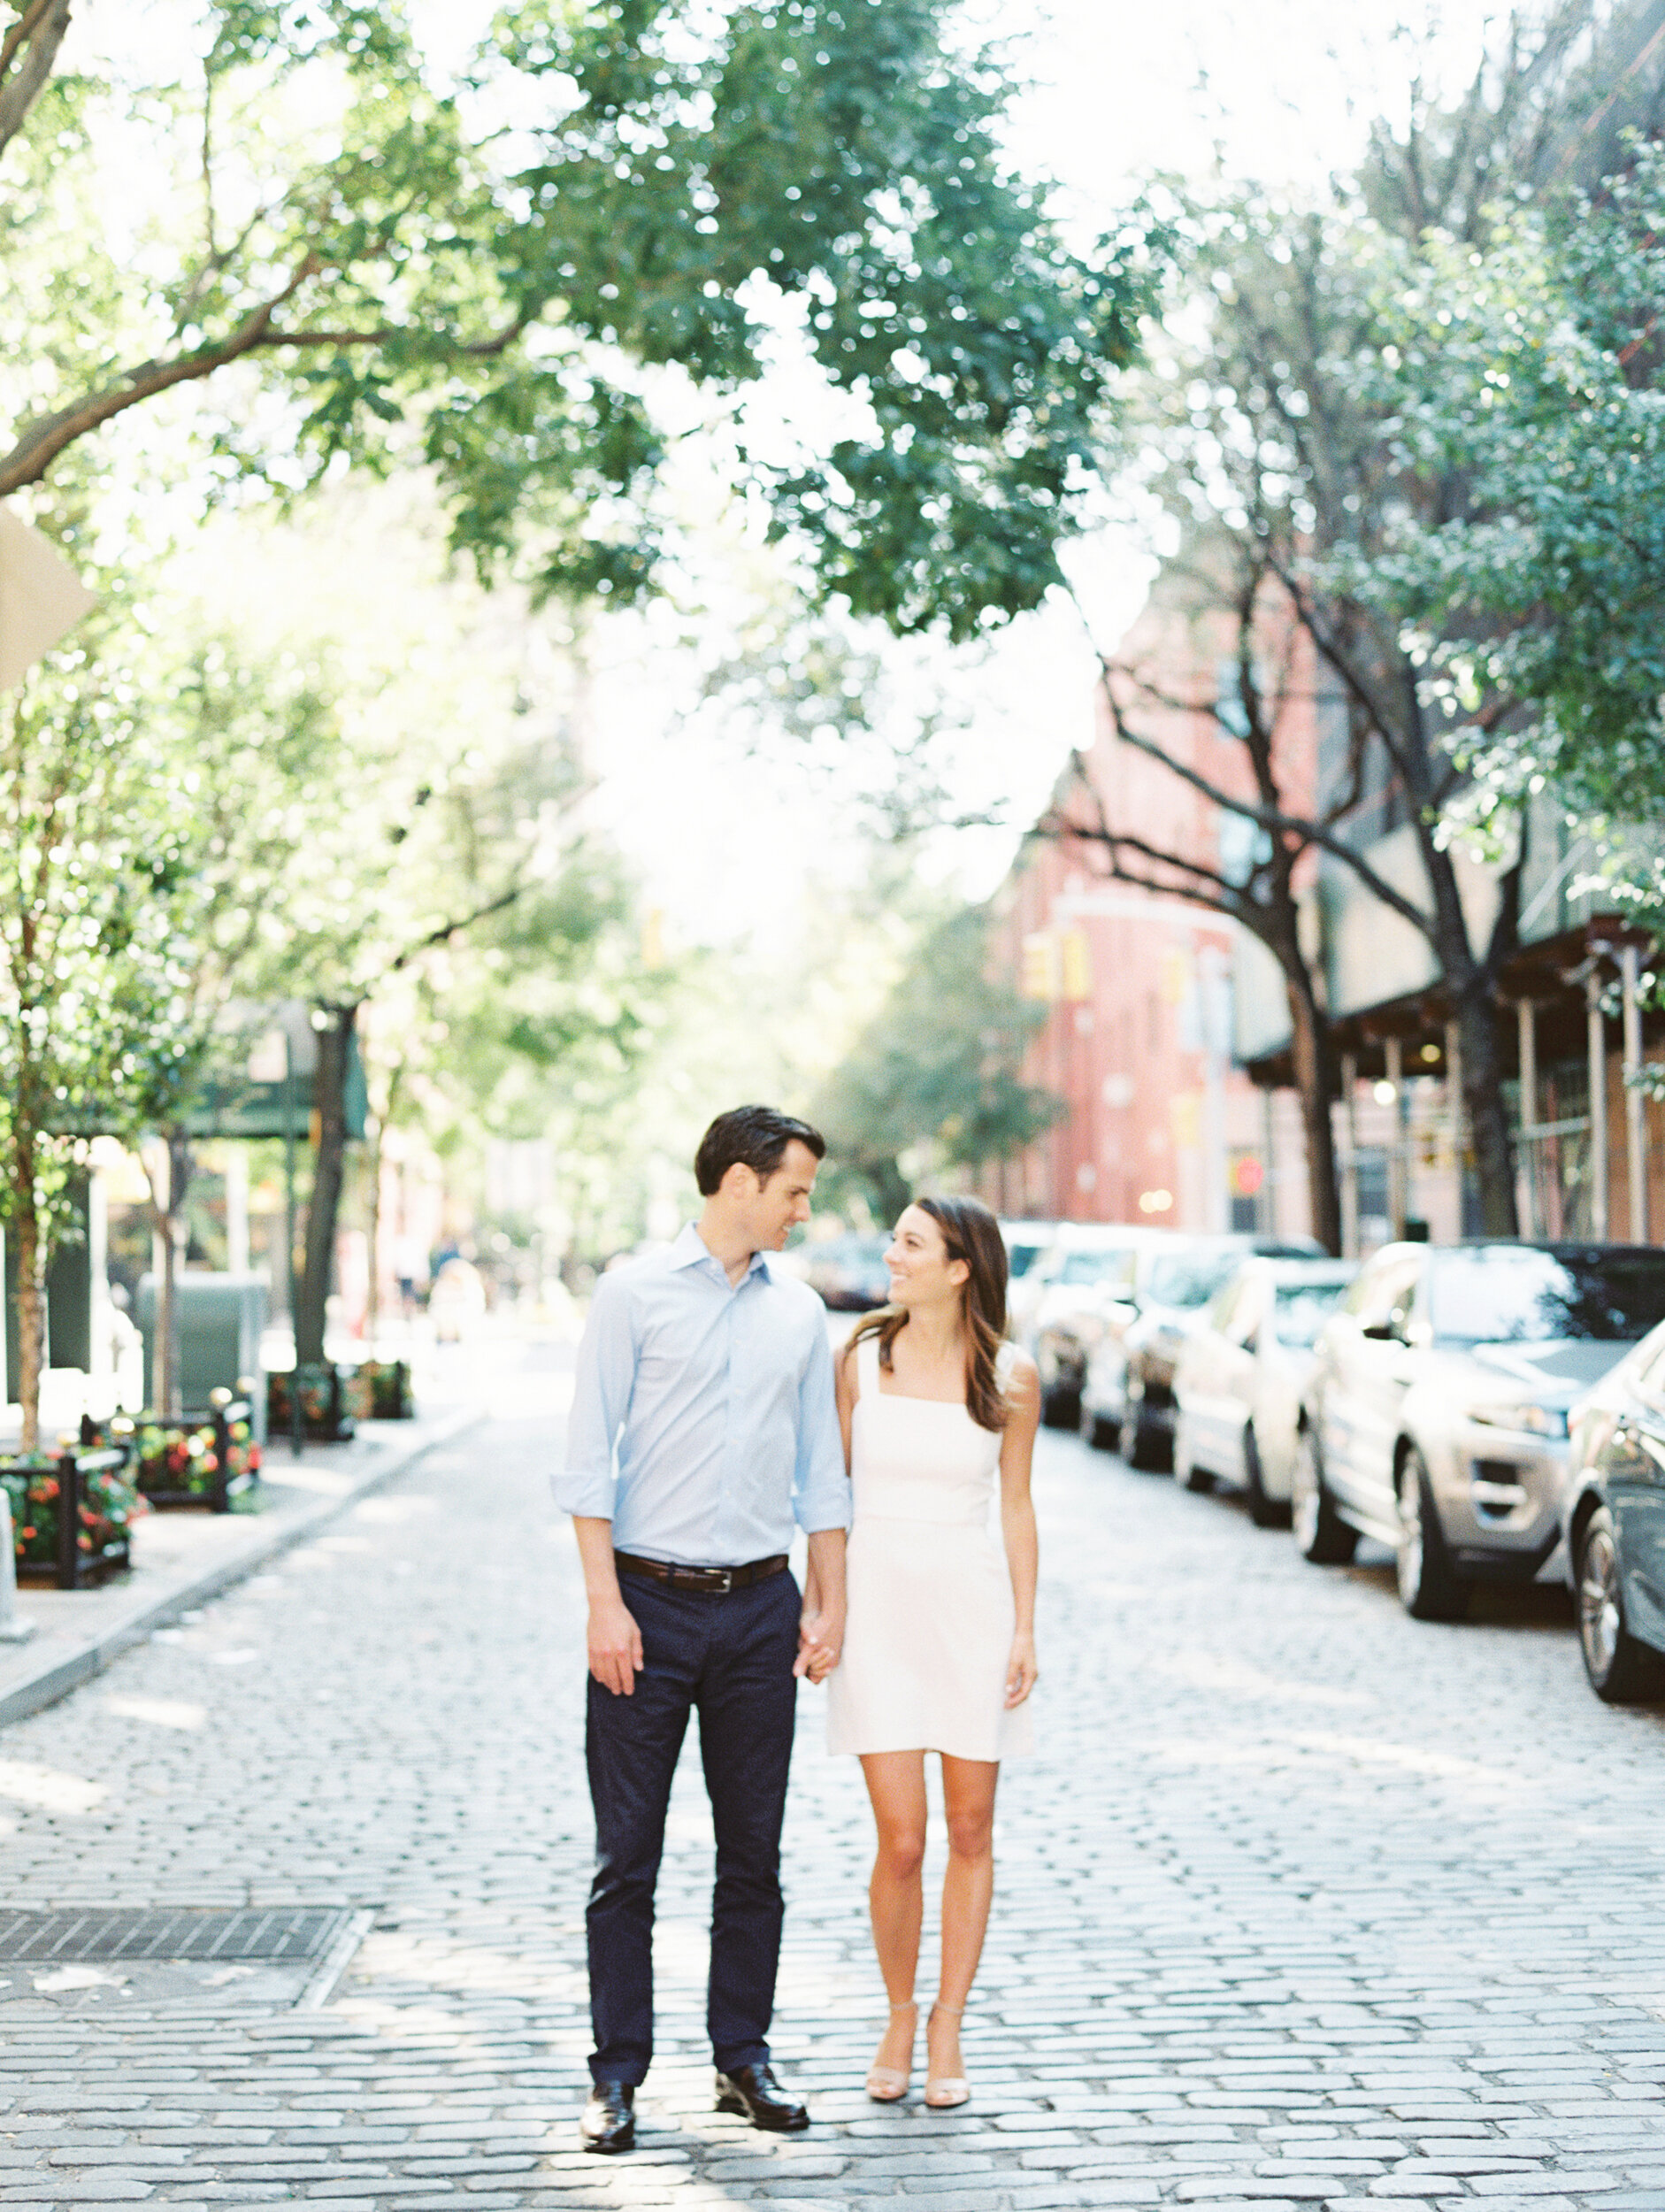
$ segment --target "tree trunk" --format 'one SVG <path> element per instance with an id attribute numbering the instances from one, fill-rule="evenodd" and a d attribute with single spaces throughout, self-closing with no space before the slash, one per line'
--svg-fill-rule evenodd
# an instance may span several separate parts
<path id="1" fill-rule="evenodd" d="M 1490 977 L 1477 972 L 1456 995 L 1454 1009 L 1462 1058 L 1462 1091 L 1468 1136 L 1473 1153 L 1483 1235 L 1512 1238 L 1520 1234 L 1514 1156 L 1504 1093 L 1498 1002 Z"/>
<path id="2" fill-rule="evenodd" d="M 346 1138 L 346 1075 L 357 1004 L 350 1003 L 326 1008 L 328 1021 L 318 1033 L 314 1100 L 318 1131 L 315 1171 L 306 1223 L 303 1262 L 295 1314 L 297 1366 L 319 1364 L 324 1361 L 326 1307 L 332 1279 L 336 1231 L 344 1172 Z"/>
<path id="3" fill-rule="evenodd" d="M 1339 1092 L 1338 1067 L 1327 1019 L 1310 992 L 1286 976 L 1292 1025 L 1292 1053 L 1305 1139 L 1312 1233 L 1329 1253 L 1339 1256 L 1341 1248 L 1341 1219 L 1331 1108 Z"/>
<path id="4" fill-rule="evenodd" d="M 1449 990 L 1462 1055 L 1462 1098 L 1469 1140 L 1472 1148 L 1483 1235 L 1515 1238 L 1519 1233 L 1515 1165 L 1507 1109 L 1503 1095 L 1503 1064 L 1495 972 L 1509 946 L 1494 933 L 1492 951 L 1484 961 L 1475 956 L 1450 852 L 1425 839 L 1423 857 L 1433 894 L 1435 951 Z M 1519 864 L 1504 884 L 1505 899 L 1518 898 Z M 1463 1162 L 1458 1157 L 1460 1191 Z"/>
<path id="5" fill-rule="evenodd" d="M 22 1415 L 19 1450 L 25 1455 L 39 1449 L 39 1398 L 45 1346 L 44 1252 L 35 1201 L 34 1146 L 25 1138 L 19 1140 L 14 1157 L 13 1202 L 10 1226 L 14 1252 L 16 1287 L 14 1296 L 19 1346 L 19 1395 Z"/>
<path id="6" fill-rule="evenodd" d="M 366 1228 L 368 1275 L 366 1298 L 365 1338 L 367 1356 L 376 1358 L 376 1344 L 380 1324 L 380 1237 L 381 1162 L 381 1123 L 377 1120 L 372 1135 L 366 1162 L 369 1182 L 366 1211 Z"/>
<path id="7" fill-rule="evenodd" d="M 370 1180 L 367 1210 L 368 1280 L 365 1333 L 370 1355 L 373 1359 L 380 1320 L 380 1271 L 383 1139 L 399 1094 L 403 1063 L 396 1063 L 389 1072 L 383 1109 L 373 1122 L 367 1162 Z"/>
<path id="8" fill-rule="evenodd" d="M 177 1418 L 183 1413 L 182 1347 L 178 1284 L 189 1240 L 185 1210 L 195 1160 L 188 1136 L 177 1130 L 169 1133 L 166 1141 L 168 1182 L 166 1209 L 161 1228 L 161 1266 L 157 1283 L 155 1402 L 164 1417 Z"/>

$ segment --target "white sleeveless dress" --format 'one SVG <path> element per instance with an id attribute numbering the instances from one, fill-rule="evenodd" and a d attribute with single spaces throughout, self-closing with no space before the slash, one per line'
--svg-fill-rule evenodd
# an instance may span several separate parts
<path id="1" fill-rule="evenodd" d="M 990 1525 L 1002 1437 L 975 1424 L 963 1405 L 881 1394 L 878 1340 L 870 1335 L 856 1347 L 858 1396 L 852 1425 L 853 1525 L 848 1543 L 848 1623 L 840 1664 L 828 1678 L 828 1747 L 837 1755 L 929 1748 L 966 1760 L 1000 1761 L 1033 1748 L 1029 1703 L 1007 1712 L 1003 1695 L 1015 1619 L 1009 1567 Z M 1003 1385 L 1009 1376 L 1012 1353 L 1003 1347 L 998 1370 Z"/>

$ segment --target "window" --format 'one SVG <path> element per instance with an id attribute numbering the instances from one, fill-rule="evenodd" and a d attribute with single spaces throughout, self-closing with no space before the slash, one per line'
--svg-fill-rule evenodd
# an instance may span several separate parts
<path id="1" fill-rule="evenodd" d="M 1144 1288 L 1154 1303 L 1191 1310 L 1207 1304 L 1242 1261 L 1241 1250 L 1221 1251 L 1216 1248 L 1197 1248 L 1188 1250 L 1163 1252 L 1153 1259 Z"/>
<path id="2" fill-rule="evenodd" d="M 1275 1335 L 1284 1345 L 1305 1348 L 1312 1346 L 1322 1325 L 1339 1307 L 1346 1285 L 1342 1280 L 1283 1283 L 1276 1286 L 1272 1324 Z"/>
<path id="3" fill-rule="evenodd" d="M 1431 1268 L 1429 1316 L 1436 1340 L 1462 1343 L 1536 1342 L 1567 1340 L 1618 1342 L 1638 1340 L 1665 1318 L 1665 1253 L 1565 1248 L 1559 1251 L 1511 1245 L 1445 1251 L 1436 1256 Z"/>
<path id="4" fill-rule="evenodd" d="M 1131 1249 L 1113 1248 L 1098 1250 L 1076 1250 L 1066 1256 L 1054 1279 L 1064 1284 L 1085 1285 L 1115 1281 L 1130 1282 L 1132 1277 L 1134 1255 Z"/>

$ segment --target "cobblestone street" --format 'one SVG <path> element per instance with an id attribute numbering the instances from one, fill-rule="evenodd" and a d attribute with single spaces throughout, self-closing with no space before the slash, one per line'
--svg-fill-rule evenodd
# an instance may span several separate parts
<path id="1" fill-rule="evenodd" d="M 817 2124 L 804 2139 L 771 2141 L 712 2113 L 702 2020 L 710 1831 L 692 1746 L 674 1799 L 659 1935 L 661 2054 L 641 2098 L 642 2149 L 615 2163 L 582 2156 L 574 2140 L 587 2041 L 580 1928 L 589 1835 L 579 1750 L 583 1628 L 572 1540 L 547 1502 L 560 1399 L 551 1354 L 535 1348 L 491 1383 L 493 1418 L 180 1629 L 163 1632 L 69 1699 L 0 1735 L 0 1854 L 7 1903 L 337 1903 L 374 1908 L 374 1925 L 322 2010 L 273 2008 L 225 1984 L 174 2005 L 109 1981 L 41 1991 L 25 1968 L 0 1993 L 0 2206 L 307 2201 L 354 2208 L 808 2205 L 894 2198 L 954 2211 L 1121 2205 L 1665 2207 L 1665 1717 L 1607 1712 L 1590 1696 L 1555 1594 L 1492 1596 L 1463 1627 L 1418 1626 L 1400 1613 L 1385 1565 L 1323 1573 L 1236 1508 L 1047 1434 L 1040 1450 L 1041 1754 L 1003 1781 L 995 1918 L 965 2041 L 975 2101 L 952 2116 L 874 2107 L 860 2093 L 881 2008 L 864 1924 L 867 1816 L 856 1767 L 823 1754 L 819 1693 L 805 1690 L 787 1840 L 789 1914 L 775 2046 L 783 2077 L 809 2092 Z"/>

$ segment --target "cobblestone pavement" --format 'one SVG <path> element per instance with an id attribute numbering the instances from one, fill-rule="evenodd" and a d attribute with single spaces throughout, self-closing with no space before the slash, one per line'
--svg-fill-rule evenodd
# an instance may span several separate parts
<path id="1" fill-rule="evenodd" d="M 0 1740 L 7 1901 L 350 1902 L 376 1908 L 375 1925 L 330 2005 L 311 2013 L 240 2003 L 235 1981 L 179 2006 L 108 1985 L 39 1993 L 25 1968 L 0 1993 L 0 2207 L 297 2201 L 370 2209 L 811 2206 L 889 2198 L 960 2212 L 1071 2205 L 1438 2206 L 1665 2208 L 1664 1718 L 1603 1710 L 1584 1689 L 1561 1606 L 1548 1594 L 1491 1600 L 1478 1624 L 1419 1627 L 1400 1614 L 1385 1569 L 1316 1571 L 1235 1509 L 1049 1436 L 1041 1449 L 1043 1751 L 1003 1783 L 996 1920 L 966 2039 L 975 2102 L 955 2117 L 873 2108 L 859 2093 L 879 2012 L 863 1924 L 864 1815 L 856 1766 L 822 1753 L 818 1694 L 807 1690 L 787 1839 L 791 1896 L 776 2048 L 783 2072 L 811 2092 L 817 2124 L 807 2138 L 773 2142 L 713 2113 L 699 2035 L 710 1830 L 691 1758 L 674 1800 L 659 1940 L 663 2051 L 642 2097 L 642 2150 L 606 2164 L 575 2149 L 587 2042 L 580 1936 L 588 1832 L 579 1759 L 580 1617 L 571 1540 L 546 1506 L 553 1379 L 531 1371 L 493 1386 L 497 1420 L 443 1450 L 325 1537 Z"/>

